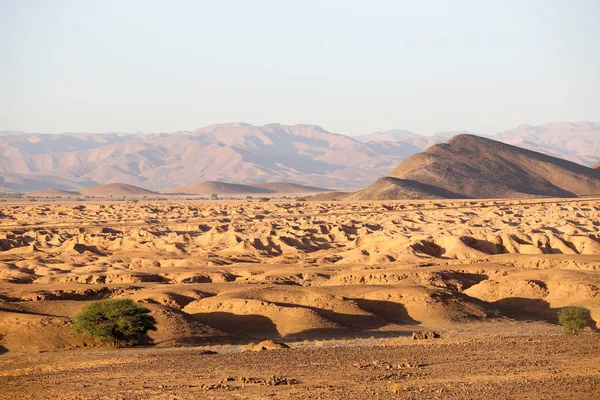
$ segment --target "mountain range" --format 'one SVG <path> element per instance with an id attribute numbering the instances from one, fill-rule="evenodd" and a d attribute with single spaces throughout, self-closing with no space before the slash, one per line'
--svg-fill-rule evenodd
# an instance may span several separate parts
<path id="1" fill-rule="evenodd" d="M 423 136 L 400 130 L 379 132 L 353 137 L 329 132 L 316 125 L 299 125 L 287 126 L 276 124 L 257 126 L 241 123 L 211 125 L 194 131 L 182 131 L 169 134 L 77 133 L 52 134 L 0 132 L 0 190 L 28 191 L 52 188 L 77 191 L 97 185 L 118 182 L 137 186 L 154 191 L 166 191 L 204 181 L 216 181 L 239 184 L 252 184 L 264 182 L 286 182 L 312 186 L 342 189 L 357 189 L 367 186 L 380 177 L 388 175 L 400 162 L 436 144 L 443 143 L 453 136 L 469 132 L 444 132 L 431 136 Z M 575 123 L 553 123 L 537 126 L 522 125 L 512 130 L 499 133 L 493 137 L 501 141 L 589 166 L 600 162 L 600 123 L 579 122 Z"/>

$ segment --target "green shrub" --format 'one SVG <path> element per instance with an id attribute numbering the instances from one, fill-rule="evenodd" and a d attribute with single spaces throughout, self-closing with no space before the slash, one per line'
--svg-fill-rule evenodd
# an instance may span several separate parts
<path id="1" fill-rule="evenodd" d="M 585 326 L 587 326 L 590 322 L 590 315 L 588 310 L 582 307 L 575 306 L 563 307 L 559 313 L 559 322 L 562 327 L 565 334 L 577 334 L 581 332 Z"/>
<path id="2" fill-rule="evenodd" d="M 73 328 L 76 332 L 92 337 L 99 342 L 108 343 L 112 343 L 113 347 L 119 347 L 120 343 L 128 344 L 146 337 L 149 330 L 156 330 L 156 320 L 149 314 L 150 310 L 137 304 L 129 299 L 108 299 L 87 304 L 83 309 L 75 318 Z"/>
<path id="3" fill-rule="evenodd" d="M 219 200 L 219 195 L 216 193 L 212 193 L 211 195 L 211 199 L 214 200 Z"/>

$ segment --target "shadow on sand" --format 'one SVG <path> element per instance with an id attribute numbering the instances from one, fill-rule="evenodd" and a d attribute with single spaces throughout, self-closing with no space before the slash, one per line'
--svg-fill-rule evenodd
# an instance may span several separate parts
<path id="1" fill-rule="evenodd" d="M 549 303 L 540 299 L 532 299 L 513 297 L 496 301 L 489 304 L 498 309 L 504 316 L 520 321 L 541 321 L 553 324 L 558 324 L 558 316 L 561 308 L 554 308 L 550 307 Z M 598 323 L 591 317 L 589 310 L 587 310 L 587 318 L 589 322 L 588 326 L 595 330 Z"/>

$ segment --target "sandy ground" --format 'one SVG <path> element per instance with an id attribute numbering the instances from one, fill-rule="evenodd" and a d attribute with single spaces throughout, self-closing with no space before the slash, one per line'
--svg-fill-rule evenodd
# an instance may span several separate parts
<path id="1" fill-rule="evenodd" d="M 600 199 L 556 199 L 388 202 L 189 202 L 153 201 L 68 204 L 38 202 L 0 205 L 0 355 L 3 395 L 16 398 L 119 398 L 212 398 L 378 398 L 409 397 L 434 398 L 546 398 L 570 398 L 566 394 L 582 393 L 574 398 L 588 398 L 598 391 L 598 337 L 596 331 L 600 317 Z M 159 323 L 152 348 L 117 350 L 97 349 L 91 341 L 73 333 L 70 319 L 89 301 L 113 297 L 129 297 L 148 306 Z M 564 338 L 556 321 L 561 306 L 578 305 L 589 309 L 592 320 L 583 337 Z M 285 341 L 293 349 L 256 353 L 239 353 L 243 346 L 266 339 Z M 436 331 L 442 337 L 422 344 L 409 340 L 412 331 Z M 414 370 L 397 363 L 424 363 Z M 202 349 L 217 351 L 218 355 L 199 355 Z"/>

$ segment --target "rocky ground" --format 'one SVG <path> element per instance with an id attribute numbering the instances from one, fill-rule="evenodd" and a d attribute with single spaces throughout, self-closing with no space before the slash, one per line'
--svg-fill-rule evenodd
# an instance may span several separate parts
<path id="1" fill-rule="evenodd" d="M 406 340 L 374 346 L 309 347 L 267 351 L 238 353 L 222 349 L 223 354 L 203 354 L 200 348 L 157 349 L 153 348 L 112 350 L 92 349 L 31 354 L 6 354 L 0 358 L 0 399 L 46 398 L 51 399 L 255 399 L 503 399 L 592 399 L 600 396 L 600 342 L 595 334 L 586 334 L 574 337 L 557 335 L 450 340 L 436 339 L 432 342 L 410 342 Z"/>

